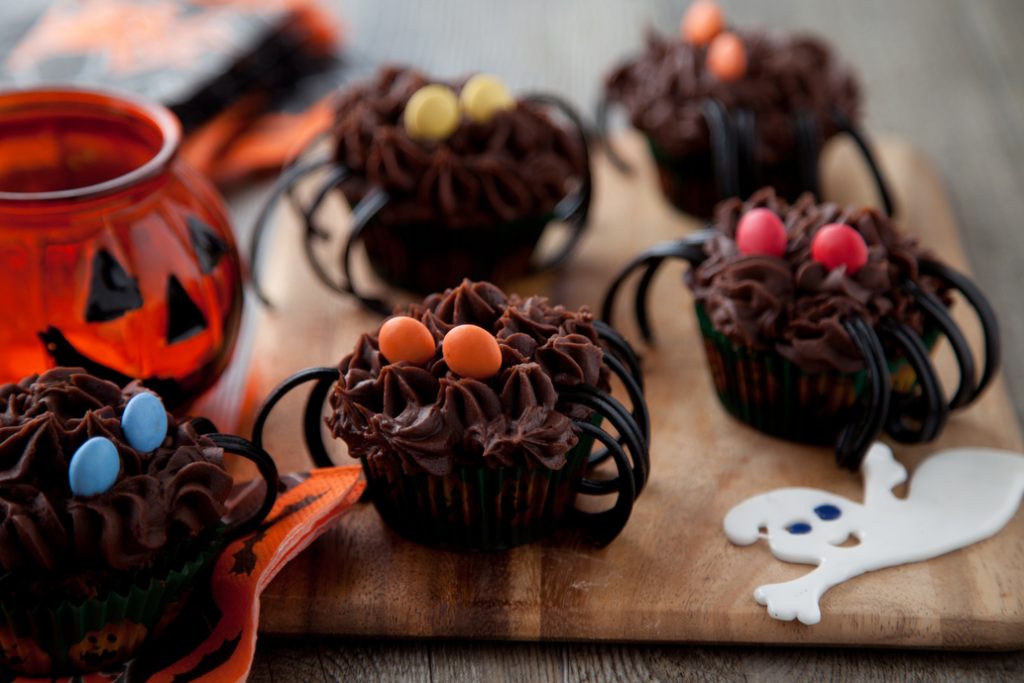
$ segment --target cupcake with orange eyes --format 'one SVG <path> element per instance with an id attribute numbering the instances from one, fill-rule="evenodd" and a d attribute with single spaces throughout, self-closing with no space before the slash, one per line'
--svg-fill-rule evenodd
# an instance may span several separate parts
<path id="1" fill-rule="evenodd" d="M 622 530 L 648 473 L 648 416 L 636 359 L 623 339 L 583 308 L 575 311 L 549 303 L 547 298 L 508 296 L 493 284 L 466 282 L 398 311 L 372 333 L 364 334 L 336 369 L 310 370 L 286 381 L 261 410 L 254 439 L 258 444 L 266 415 L 283 393 L 304 379 L 318 379 L 306 415 L 305 431 L 318 463 L 327 457 L 319 440 L 322 401 L 328 400 L 328 430 L 347 444 L 349 454 L 362 461 L 372 499 L 384 520 L 403 535 L 425 544 L 459 549 L 499 550 L 546 537 L 571 514 L 577 493 L 618 494 L 614 507 L 601 513 L 577 513 L 590 537 L 604 545 Z M 615 478 L 589 481 L 584 472 L 608 458 Z M 609 377 L 618 375 L 629 396 L 630 410 L 610 395 Z"/>
<path id="2" fill-rule="evenodd" d="M 839 61 L 825 42 L 809 35 L 774 35 L 755 30 L 730 30 L 720 7 L 710 0 L 695 0 L 686 11 L 677 34 L 666 37 L 649 32 L 645 52 L 615 68 L 606 78 L 605 97 L 599 116 L 603 128 L 609 104 L 623 107 L 632 126 L 644 135 L 658 167 L 662 188 L 669 201 L 682 211 L 709 218 L 716 203 L 725 198 L 748 195 L 762 186 L 772 186 L 781 197 L 793 201 L 805 190 L 818 194 L 818 156 L 823 145 L 842 132 L 854 138 L 874 176 L 887 214 L 893 212 L 887 188 L 859 127 L 861 100 L 858 84 L 851 70 Z"/>
<path id="3" fill-rule="evenodd" d="M 498 78 L 484 73 L 453 81 L 442 81 L 410 68 L 385 67 L 370 80 L 353 85 L 340 94 L 335 104 L 335 121 L 329 133 L 332 158 L 297 167 L 282 179 L 281 192 L 309 173 L 328 166 L 328 174 L 310 204 L 301 209 L 307 224 L 307 253 L 317 274 L 330 288 L 355 295 L 365 303 L 386 313 L 390 308 L 361 294 L 351 278 L 350 257 L 353 244 L 363 241 L 372 270 L 389 285 L 424 294 L 448 287 L 463 277 L 503 281 L 532 269 L 558 265 L 567 257 L 585 227 L 590 203 L 591 183 L 586 137 L 578 117 L 568 105 L 549 94 L 515 98 Z M 336 189 L 353 211 L 342 259 L 343 281 L 333 281 L 317 258 L 316 241 L 338 230 L 318 217 L 322 201 Z M 533 253 L 542 234 L 554 223 L 569 227 L 561 246 L 544 256 Z M 259 290 L 259 246 L 265 220 L 259 222 L 253 244 L 254 280 Z"/>

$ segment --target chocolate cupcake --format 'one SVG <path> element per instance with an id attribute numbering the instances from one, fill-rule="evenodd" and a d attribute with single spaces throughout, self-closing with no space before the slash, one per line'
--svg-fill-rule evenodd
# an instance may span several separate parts
<path id="1" fill-rule="evenodd" d="M 868 147 L 857 129 L 861 106 L 860 89 L 851 70 L 836 58 L 827 44 L 816 37 L 801 35 L 774 35 L 761 31 L 726 31 L 720 9 L 708 0 L 699 0 L 689 7 L 681 26 L 681 36 L 661 36 L 649 31 L 644 53 L 620 65 L 608 75 L 599 120 L 603 129 L 609 103 L 623 106 L 633 127 L 644 135 L 658 167 L 661 184 L 667 199 L 682 211 L 708 218 L 717 202 L 728 197 L 746 196 L 762 186 L 773 186 L 779 195 L 791 201 L 806 190 L 818 194 L 818 155 L 824 144 L 840 133 L 849 133 L 859 146 L 875 178 L 886 213 L 891 213 L 891 199 Z"/>
<path id="2" fill-rule="evenodd" d="M 589 516 L 585 526 L 599 544 L 608 543 L 622 528 L 647 477 L 649 424 L 636 360 L 627 344 L 605 325 L 593 321 L 587 308 L 573 312 L 539 297 L 507 296 L 493 284 L 468 282 L 399 310 L 373 334 L 364 334 L 338 368 L 307 371 L 287 380 L 268 400 L 258 417 L 253 440 L 258 444 L 266 415 L 285 392 L 306 379 L 318 379 L 307 410 L 306 438 L 318 463 L 330 463 L 318 437 L 322 401 L 329 402 L 328 428 L 347 444 L 350 456 L 361 459 L 373 501 L 387 523 L 405 536 L 429 545 L 476 550 L 503 549 L 545 537 L 571 512 L 577 492 L 619 494 L 613 509 Z M 583 479 L 589 467 L 611 456 L 618 473 L 611 481 Z M 631 412 L 609 395 L 609 372 L 618 376 L 630 394 Z M 622 443 L 601 428 L 603 422 L 613 426 Z M 605 448 L 591 453 L 595 439 Z"/>
<path id="3" fill-rule="evenodd" d="M 587 222 L 591 185 L 586 139 L 576 114 L 562 101 L 547 95 L 514 99 L 495 77 L 483 74 L 452 82 L 439 82 L 412 68 L 386 67 L 370 80 L 349 87 L 336 99 L 331 160 L 300 167 L 282 179 L 282 191 L 306 172 L 327 165 L 332 171 L 311 204 L 302 210 L 307 222 L 308 253 L 319 276 L 333 289 L 356 294 L 350 271 L 351 245 L 362 240 L 373 270 L 385 283 L 423 294 L 444 289 L 463 277 L 503 281 L 533 268 L 535 246 L 549 223 L 568 222 L 571 236 L 540 268 L 561 263 L 575 244 Z M 335 187 L 353 209 L 352 226 L 342 259 L 344 282 L 335 283 L 316 259 L 313 243 L 327 231 L 313 222 L 322 201 Z M 252 265 L 256 268 L 264 215 L 253 241 Z M 372 307 L 382 309 L 380 302 L 361 296 Z"/>
<path id="4" fill-rule="evenodd" d="M 713 228 L 690 239 L 658 245 L 636 259 L 614 283 L 605 300 L 604 316 L 611 316 L 616 291 L 630 271 L 647 268 L 638 300 L 642 305 L 654 271 L 666 258 L 681 257 L 692 264 L 685 280 L 691 289 L 714 384 L 724 406 L 736 417 L 765 432 L 788 439 L 816 443 L 836 443 L 840 464 L 855 468 L 867 448 L 883 429 L 899 441 L 931 441 L 941 430 L 949 410 L 968 405 L 988 383 L 999 363 L 998 330 L 992 311 L 983 295 L 963 276 L 941 264 L 915 240 L 899 233 L 889 218 L 876 209 L 817 203 L 808 193 L 791 205 L 766 188 L 745 201 L 727 200 L 717 208 Z M 984 370 L 976 377 L 974 355 L 948 312 L 953 290 L 959 290 L 979 315 L 986 334 Z M 949 341 L 960 368 L 959 386 L 947 402 L 928 355 L 941 335 Z M 637 311 L 644 335 L 650 337 L 646 313 Z"/>
<path id="5" fill-rule="evenodd" d="M 166 616 L 176 612 L 227 536 L 253 528 L 269 510 L 276 493 L 276 471 L 268 455 L 238 445 L 238 438 L 209 433 L 207 421 L 178 421 L 165 411 L 159 399 L 136 382 L 123 389 L 77 369 L 59 368 L 0 387 L 0 566 L 0 665 L 32 675 L 96 671 L 131 658 Z M 269 483 L 264 505 L 242 525 L 229 528 L 221 523 L 232 482 L 221 461 L 225 448 L 255 460 Z"/>

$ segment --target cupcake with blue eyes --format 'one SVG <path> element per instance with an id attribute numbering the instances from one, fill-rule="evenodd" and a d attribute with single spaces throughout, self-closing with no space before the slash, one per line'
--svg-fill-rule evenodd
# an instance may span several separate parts
<path id="1" fill-rule="evenodd" d="M 131 657 L 166 615 L 176 610 L 218 550 L 226 533 L 221 521 L 233 483 L 222 462 L 223 448 L 196 429 L 206 422 L 178 421 L 166 412 L 159 397 L 134 382 L 123 389 L 78 369 L 59 368 L 0 387 L 0 610 L 0 665 L 24 674 L 37 675 L 105 670 Z"/>

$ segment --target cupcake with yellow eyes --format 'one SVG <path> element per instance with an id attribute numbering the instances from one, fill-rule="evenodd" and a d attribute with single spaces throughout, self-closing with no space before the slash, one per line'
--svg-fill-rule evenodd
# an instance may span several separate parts
<path id="1" fill-rule="evenodd" d="M 342 257 L 343 282 L 335 282 L 328 274 L 331 270 L 316 261 L 316 249 L 307 248 L 316 273 L 333 289 L 351 293 L 384 312 L 390 309 L 360 295 L 350 277 L 351 245 L 363 241 L 373 271 L 388 284 L 423 294 L 447 288 L 463 278 L 503 281 L 532 269 L 557 265 L 567 257 L 585 226 L 590 202 L 591 184 L 586 138 L 578 118 L 568 105 L 549 95 L 515 98 L 498 78 L 483 73 L 452 82 L 437 81 L 414 69 L 391 67 L 341 93 L 335 105 L 331 159 L 298 167 L 282 180 L 282 188 L 292 185 L 308 170 L 319 169 L 325 162 L 330 171 L 310 205 L 303 207 L 310 248 L 319 237 L 338 230 L 318 217 L 321 202 L 336 188 L 353 209 L 348 239 Z M 554 223 L 568 226 L 568 234 L 559 247 L 546 254 L 534 253 L 542 234 Z M 258 288 L 260 223 L 253 245 L 254 280 Z"/>
<path id="2" fill-rule="evenodd" d="M 317 460 L 326 457 L 319 435 L 324 398 L 329 405 L 329 431 L 347 444 L 349 455 L 362 461 L 372 499 L 384 520 L 402 535 L 431 546 L 494 551 L 540 539 L 577 513 L 590 537 L 599 544 L 609 543 L 623 528 L 648 474 L 648 415 L 635 356 L 622 338 L 583 308 L 575 311 L 551 304 L 546 298 L 510 296 L 491 283 L 465 281 L 456 287 L 399 310 L 374 332 L 363 335 L 337 368 L 306 371 L 286 381 L 268 400 L 257 419 L 256 444 L 266 415 L 283 393 L 305 379 L 319 379 L 306 412 L 305 433 Z M 617 494 L 615 505 L 601 513 L 572 512 L 577 493 Z M 616 477 L 592 482 L 584 473 L 607 458 Z M 628 394 L 630 410 L 611 395 L 609 377 L 616 375 Z M 604 430 L 608 424 L 621 439 Z"/>

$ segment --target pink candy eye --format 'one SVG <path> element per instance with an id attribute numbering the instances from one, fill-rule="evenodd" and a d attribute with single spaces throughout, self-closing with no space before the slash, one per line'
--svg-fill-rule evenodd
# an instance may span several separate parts
<path id="1" fill-rule="evenodd" d="M 853 275 L 867 263 L 868 257 L 868 248 L 861 234 L 849 226 L 836 223 L 823 226 L 815 235 L 811 247 L 811 253 L 812 259 L 822 264 L 831 270 L 844 265 L 847 273 Z"/>
<path id="2" fill-rule="evenodd" d="M 785 228 L 780 218 L 771 210 L 763 208 L 756 208 L 744 214 L 738 224 L 736 234 L 736 244 L 741 253 L 745 255 L 763 254 L 777 257 L 781 257 L 786 253 L 787 239 Z"/>

